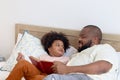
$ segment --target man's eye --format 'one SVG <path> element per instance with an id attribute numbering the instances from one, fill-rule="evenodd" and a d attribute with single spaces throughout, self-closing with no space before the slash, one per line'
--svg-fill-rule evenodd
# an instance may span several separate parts
<path id="1" fill-rule="evenodd" d="M 82 38 L 86 38 L 88 36 L 82 36 Z"/>

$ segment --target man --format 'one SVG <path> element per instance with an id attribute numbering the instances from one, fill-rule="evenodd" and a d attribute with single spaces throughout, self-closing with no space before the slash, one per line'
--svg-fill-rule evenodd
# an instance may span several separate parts
<path id="1" fill-rule="evenodd" d="M 72 56 L 71 60 L 66 65 L 60 62 L 54 62 L 53 70 L 58 74 L 52 74 L 47 76 L 44 80 L 116 80 L 117 73 L 118 67 L 118 58 L 115 50 L 108 44 L 100 44 L 100 43 L 102 39 L 102 33 L 100 29 L 96 26 L 92 25 L 87 25 L 89 26 L 85 26 L 81 31 L 79 37 L 79 46 L 78 51 L 80 52 Z"/>

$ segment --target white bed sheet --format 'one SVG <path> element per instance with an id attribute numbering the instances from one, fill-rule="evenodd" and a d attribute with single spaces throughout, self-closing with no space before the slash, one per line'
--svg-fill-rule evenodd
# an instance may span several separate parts
<path id="1" fill-rule="evenodd" d="M 9 72 L 5 71 L 0 71 L 0 80 L 5 80 L 9 74 Z"/>
<path id="2" fill-rule="evenodd" d="M 6 79 L 10 72 L 6 71 L 0 71 L 0 80 L 6 80 Z M 4 62 L 0 62 L 0 68 L 6 63 Z M 22 80 L 25 80 L 23 77 Z"/>
<path id="3" fill-rule="evenodd" d="M 116 80 L 120 80 L 120 52 L 117 52 L 119 60 L 119 66 L 118 77 L 117 75 L 118 79 Z"/>
<path id="4" fill-rule="evenodd" d="M 120 71 L 118 74 L 117 80 L 120 80 Z"/>
<path id="5" fill-rule="evenodd" d="M 0 71 L 0 80 L 5 80 L 7 76 L 8 76 L 10 72 L 6 71 Z M 2 67 L 5 63 L 6 62 L 0 62 L 0 67 Z"/>
<path id="6" fill-rule="evenodd" d="M 10 72 L 6 71 L 0 71 L 0 80 L 6 80 L 6 79 Z M 22 80 L 25 80 L 23 77 Z"/>

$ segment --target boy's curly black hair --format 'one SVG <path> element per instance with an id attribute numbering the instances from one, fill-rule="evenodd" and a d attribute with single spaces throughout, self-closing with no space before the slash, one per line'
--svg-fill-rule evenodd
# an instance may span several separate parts
<path id="1" fill-rule="evenodd" d="M 52 31 L 47 33 L 42 37 L 41 42 L 43 46 L 43 47 L 48 54 L 49 54 L 48 48 L 52 46 L 53 42 L 56 40 L 61 40 L 63 42 L 64 46 L 64 48 L 65 52 L 68 47 L 69 49 L 69 41 L 65 35 L 66 34 L 60 33 L 62 32 L 58 33 L 54 31 Z"/>

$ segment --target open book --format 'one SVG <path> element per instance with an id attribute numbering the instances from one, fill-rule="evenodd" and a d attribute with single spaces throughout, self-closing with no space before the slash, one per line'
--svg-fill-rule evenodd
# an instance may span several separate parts
<path id="1" fill-rule="evenodd" d="M 53 73 L 52 68 L 51 68 L 53 64 L 53 62 L 45 61 L 41 61 L 33 57 L 29 57 L 33 65 L 35 65 L 40 71 L 44 73 L 49 74 Z"/>

